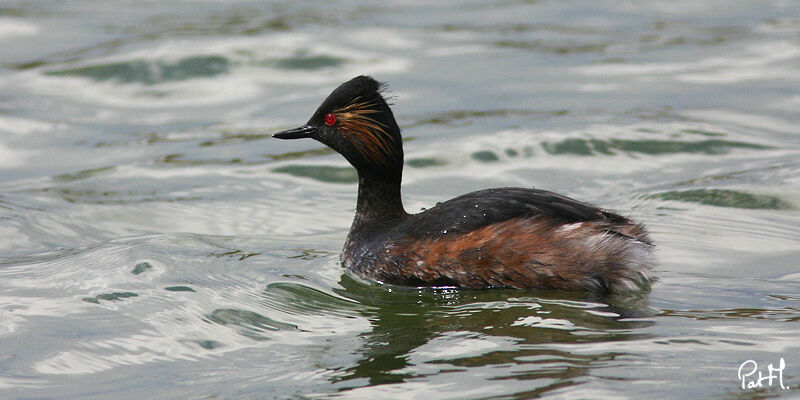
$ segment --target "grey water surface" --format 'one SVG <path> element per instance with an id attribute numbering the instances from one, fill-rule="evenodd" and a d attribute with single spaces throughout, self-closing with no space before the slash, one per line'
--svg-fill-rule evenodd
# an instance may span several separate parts
<path id="1" fill-rule="evenodd" d="M 328 1 L 0 1 L 0 399 L 312 399 L 723 398 L 800 398 L 800 4 L 796 1 Z M 356 194 L 355 173 L 343 159 L 314 141 L 279 141 L 268 134 L 304 123 L 323 98 L 342 81 L 366 73 L 388 83 L 405 142 L 404 202 L 413 211 L 469 191 L 500 186 L 542 187 L 612 209 L 647 223 L 659 250 L 658 282 L 645 292 L 606 297 L 577 293 L 519 290 L 415 290 L 368 285 L 345 276 L 337 258 L 352 217 Z M 751 387 L 783 358 L 785 367 L 776 378 Z"/>

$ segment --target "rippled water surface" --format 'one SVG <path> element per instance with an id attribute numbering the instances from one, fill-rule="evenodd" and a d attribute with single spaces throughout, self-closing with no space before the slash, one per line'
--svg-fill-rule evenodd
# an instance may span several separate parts
<path id="1" fill-rule="evenodd" d="M 800 393 L 800 8 L 796 1 L 485 1 L 393 2 L 339 1 L 318 3 L 243 1 L 11 1 L 0 2 L 0 398 L 141 399 L 396 398 L 796 398 Z M 355 173 L 342 158 L 312 141 L 273 141 L 268 133 L 304 123 L 319 103 L 337 84 L 362 73 L 390 83 L 395 113 L 404 132 L 407 163 L 403 196 L 408 210 L 416 210 L 465 192 L 488 187 L 536 185 L 606 207 L 646 222 L 658 246 L 659 280 L 649 292 L 607 297 L 548 291 L 411 290 L 367 285 L 345 276 L 337 260 L 355 205 Z M 743 361 L 754 360 L 764 375 L 783 358 L 782 381 L 743 390 L 736 373 Z"/>

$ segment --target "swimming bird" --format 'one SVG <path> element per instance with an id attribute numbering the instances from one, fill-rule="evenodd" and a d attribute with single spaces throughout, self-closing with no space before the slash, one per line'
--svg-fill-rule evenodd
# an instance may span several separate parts
<path id="1" fill-rule="evenodd" d="M 358 173 L 358 191 L 355 216 L 341 254 L 343 266 L 358 277 L 384 284 L 421 287 L 502 288 L 548 289 L 619 293 L 646 287 L 653 279 L 652 270 L 656 263 L 653 244 L 645 227 L 621 215 L 545 190 L 530 188 L 499 188 L 476 191 L 449 200 L 416 214 L 406 212 L 401 199 L 401 184 L 404 161 L 401 131 L 383 94 L 385 86 L 369 76 L 359 76 L 340 85 L 320 105 L 305 125 L 273 134 L 274 138 L 287 139 L 312 138 L 330 147 L 346 158 Z"/>

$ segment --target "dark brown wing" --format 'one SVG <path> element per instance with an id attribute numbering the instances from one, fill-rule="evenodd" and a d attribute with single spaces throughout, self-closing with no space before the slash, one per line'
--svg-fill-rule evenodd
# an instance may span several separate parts
<path id="1" fill-rule="evenodd" d="M 443 235 L 466 233 L 494 224 L 518 218 L 535 218 L 548 221 L 552 225 L 568 224 L 578 222 L 602 220 L 614 224 L 625 224 L 630 222 L 627 218 L 546 190 L 518 188 L 498 188 L 472 192 L 439 204 L 435 207 L 411 216 L 396 227 L 396 231 L 419 238 L 432 238 Z"/>

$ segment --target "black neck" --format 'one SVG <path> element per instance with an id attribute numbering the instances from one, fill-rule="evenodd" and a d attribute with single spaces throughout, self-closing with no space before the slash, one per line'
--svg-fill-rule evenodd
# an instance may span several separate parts
<path id="1" fill-rule="evenodd" d="M 407 215 L 402 203 L 401 196 L 401 175 L 395 177 L 379 176 L 372 174 L 364 174 L 359 171 L 359 181 L 357 207 L 352 229 L 355 229 L 369 223 L 393 220 Z"/>

